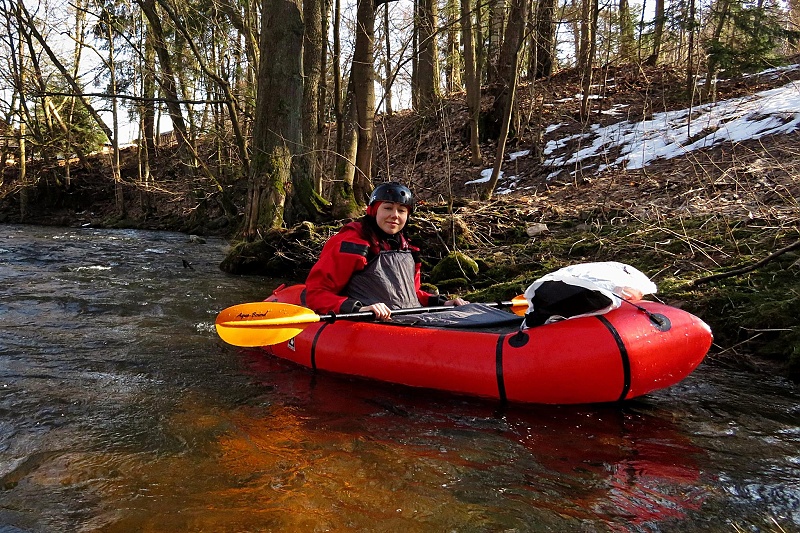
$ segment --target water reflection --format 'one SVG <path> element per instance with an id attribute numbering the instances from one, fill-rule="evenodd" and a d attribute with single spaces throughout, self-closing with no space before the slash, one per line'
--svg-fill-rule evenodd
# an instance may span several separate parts
<path id="1" fill-rule="evenodd" d="M 705 454 L 667 421 L 646 414 L 631 412 L 618 406 L 500 408 L 490 403 L 449 397 L 397 387 L 382 387 L 376 392 L 374 385 L 342 377 L 309 375 L 305 370 L 281 372 L 282 363 L 253 352 L 247 354 L 254 376 L 268 376 L 273 390 L 294 405 L 305 431 L 332 431 L 358 446 L 369 445 L 389 454 L 376 464 L 394 464 L 393 453 L 405 455 L 414 470 L 410 478 L 421 476 L 420 464 L 433 468 L 425 487 L 436 487 L 434 501 L 447 501 L 452 512 L 454 504 L 489 506 L 498 499 L 511 499 L 547 523 L 551 520 L 623 522 L 628 527 L 684 517 L 687 510 L 699 509 L 706 494 L 696 458 Z M 503 527 L 532 527 L 512 516 Z"/>

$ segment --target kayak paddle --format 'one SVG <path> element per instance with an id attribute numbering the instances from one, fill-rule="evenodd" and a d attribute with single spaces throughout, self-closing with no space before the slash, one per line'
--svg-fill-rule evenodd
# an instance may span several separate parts
<path id="1" fill-rule="evenodd" d="M 371 312 L 318 315 L 310 309 L 296 305 L 277 302 L 254 302 L 236 305 L 225 309 L 218 314 L 215 324 L 218 335 L 227 343 L 241 347 L 252 347 L 272 345 L 286 341 L 296 336 L 310 324 L 324 321 L 331 322 L 342 319 L 349 320 L 373 320 L 376 316 Z M 489 303 L 484 305 L 509 307 L 517 316 L 524 316 L 529 304 L 523 295 L 519 295 L 509 302 Z M 455 306 L 435 306 L 393 310 L 392 315 L 399 315 L 452 310 Z"/>

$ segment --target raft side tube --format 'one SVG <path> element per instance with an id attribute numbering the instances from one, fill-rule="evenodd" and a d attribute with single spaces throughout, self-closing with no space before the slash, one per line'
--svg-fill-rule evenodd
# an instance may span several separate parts
<path id="1" fill-rule="evenodd" d="M 316 349 L 316 366 L 320 369 L 401 384 L 492 398 L 499 398 L 495 369 L 495 356 L 499 334 L 398 326 L 388 326 L 378 323 L 353 322 L 347 323 L 332 323 L 320 337 Z"/>
<path id="2" fill-rule="evenodd" d="M 625 365 L 619 346 L 613 336 L 601 322 L 592 317 L 563 321 L 526 330 L 522 333 L 530 336 L 528 343 L 515 349 L 513 338 L 507 340 L 503 350 L 503 365 L 507 399 L 511 401 L 558 404 L 610 402 L 619 399 L 626 384 Z"/>

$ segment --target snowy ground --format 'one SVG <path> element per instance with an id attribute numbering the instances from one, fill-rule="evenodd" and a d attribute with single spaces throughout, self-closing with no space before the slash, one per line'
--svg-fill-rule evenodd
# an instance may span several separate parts
<path id="1" fill-rule="evenodd" d="M 544 149 L 544 166 L 553 169 L 547 180 L 566 172 L 570 174 L 595 170 L 599 172 L 612 168 L 640 169 L 657 160 L 668 160 L 702 148 L 707 148 L 723 143 L 731 143 L 778 134 L 787 134 L 800 129 L 800 82 L 793 81 L 781 87 L 738 98 L 701 105 L 692 108 L 653 114 L 652 119 L 635 122 L 623 121 L 607 126 L 593 125 L 588 131 L 549 140 Z M 501 174 L 497 194 L 506 194 L 515 190 L 521 176 L 505 176 Z M 777 77 L 789 70 L 800 69 L 800 65 L 796 64 L 760 73 Z M 475 184 L 488 182 L 492 168 L 483 170 L 480 178 L 466 184 Z M 509 153 L 507 161 L 527 156 L 529 151 Z M 555 123 L 547 129 L 551 137 L 563 125 Z"/>

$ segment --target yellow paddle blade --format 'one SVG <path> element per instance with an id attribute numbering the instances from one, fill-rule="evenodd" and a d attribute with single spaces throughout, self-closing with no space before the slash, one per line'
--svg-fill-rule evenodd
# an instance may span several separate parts
<path id="1" fill-rule="evenodd" d="M 309 324 L 319 322 L 321 317 L 309 309 L 296 305 L 274 302 L 255 302 L 236 305 L 223 310 L 218 314 L 215 324 L 218 335 L 226 342 L 233 345 L 243 347 L 254 347 L 271 345 L 286 341 L 294 337 L 304 330 Z"/>
<path id="2" fill-rule="evenodd" d="M 511 300 L 511 304 L 510 308 L 512 312 L 518 316 L 524 316 L 528 310 L 528 302 L 524 295 L 518 295 Z"/>

